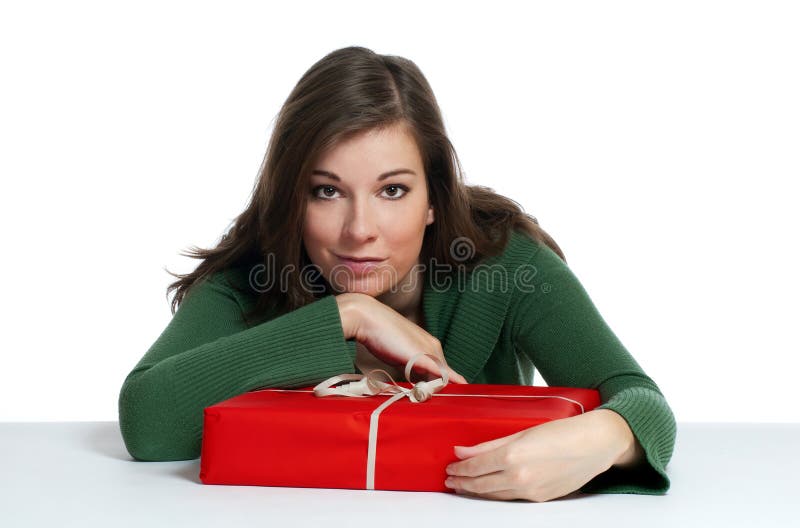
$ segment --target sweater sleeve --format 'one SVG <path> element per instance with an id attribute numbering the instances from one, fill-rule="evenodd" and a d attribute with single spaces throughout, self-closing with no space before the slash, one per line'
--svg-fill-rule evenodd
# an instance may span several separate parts
<path id="1" fill-rule="evenodd" d="M 522 293 L 517 300 L 512 330 L 516 346 L 529 357 L 548 385 L 591 388 L 599 391 L 601 399 L 600 409 L 610 409 L 623 416 L 646 455 L 646 463 L 635 469 L 612 468 L 598 475 L 579 490 L 588 493 L 628 493 L 661 495 L 667 492 L 671 483 L 665 470 L 673 452 L 676 434 L 676 423 L 673 413 L 656 383 L 646 374 L 605 322 L 584 288 L 564 261 L 547 246 L 541 245 L 532 258 L 536 281 L 534 291 Z"/>
<path id="2" fill-rule="evenodd" d="M 337 374 L 354 371 L 355 341 L 345 340 L 336 298 L 329 295 L 291 312 L 248 328 L 244 320 L 244 312 L 235 292 L 214 276 L 193 286 L 187 293 L 169 324 L 125 379 L 119 394 L 119 421 L 121 433 L 127 449 L 135 460 L 150 461 L 189 460 L 200 456 L 204 408 L 242 393 L 262 387 L 288 388 L 312 385 Z"/>

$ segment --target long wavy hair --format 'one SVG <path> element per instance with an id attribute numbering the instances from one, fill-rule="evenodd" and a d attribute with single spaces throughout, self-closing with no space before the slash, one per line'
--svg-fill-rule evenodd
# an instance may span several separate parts
<path id="1" fill-rule="evenodd" d="M 437 219 L 426 227 L 420 262 L 436 262 L 473 269 L 482 259 L 502 252 L 513 228 L 550 247 L 566 263 L 566 258 L 557 244 L 517 202 L 494 192 L 490 187 L 465 184 L 460 163 L 446 132 L 440 109 L 428 82 L 414 62 L 399 56 L 378 54 L 364 47 L 352 46 L 333 51 L 314 64 L 300 79 L 279 111 L 269 143 L 247 206 L 237 217 L 213 249 L 195 247 L 182 255 L 203 260 L 192 273 L 181 275 L 166 271 L 179 279 L 168 286 L 167 291 L 177 290 L 170 306 L 173 315 L 192 285 L 219 271 L 234 267 L 253 268 L 267 262 L 276 269 L 304 270 L 314 268 L 303 246 L 302 235 L 310 174 L 321 152 L 356 134 L 402 123 L 412 135 L 422 157 L 430 201 Z M 284 314 L 319 298 L 308 286 L 308 281 L 323 286 L 325 293 L 332 292 L 323 278 L 295 273 L 280 293 L 260 294 L 254 308 L 244 315 L 249 325 L 270 313 Z M 451 244 L 456 239 L 470 241 L 470 259 L 453 254 Z"/>

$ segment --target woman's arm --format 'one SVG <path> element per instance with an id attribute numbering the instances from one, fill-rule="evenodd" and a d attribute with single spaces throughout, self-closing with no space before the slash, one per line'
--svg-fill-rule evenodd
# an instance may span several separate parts
<path id="1" fill-rule="evenodd" d="M 439 358 L 446 364 L 440 341 L 422 328 L 393 309 L 370 296 L 360 293 L 345 293 L 337 296 L 345 337 L 354 339 L 368 348 L 369 352 L 383 362 L 403 368 L 412 357 L 422 352 Z M 427 376 L 438 378 L 441 374 L 439 367 L 432 359 L 422 356 L 414 363 L 413 370 Z M 449 379 L 454 383 L 467 383 L 465 378 L 448 366 Z"/>
<path id="2" fill-rule="evenodd" d="M 647 375 L 608 326 L 583 287 L 567 265 L 546 246 L 540 244 L 530 263 L 536 268 L 536 289 L 531 292 L 520 292 L 513 304 L 513 331 L 518 349 L 530 357 L 534 365 L 549 385 L 593 388 L 599 390 L 602 404 L 596 410 L 605 409 L 617 415 L 606 415 L 606 423 L 620 431 L 621 437 L 627 437 L 624 422 L 635 442 L 611 468 L 584 486 L 581 491 L 590 492 L 664 494 L 670 485 L 665 468 L 672 456 L 676 434 L 676 425 L 674 415 L 656 383 Z"/>
<path id="3" fill-rule="evenodd" d="M 347 372 L 354 373 L 355 341 L 346 341 L 335 296 L 328 296 L 296 310 L 250 328 L 245 327 L 242 308 L 232 290 L 215 277 L 196 285 L 189 291 L 167 327 L 125 379 L 119 394 L 119 420 L 121 432 L 129 453 L 136 459 L 154 461 L 195 459 L 200 455 L 204 408 L 242 393 L 261 387 L 295 387 L 312 385 L 328 377 Z"/>
<path id="4" fill-rule="evenodd" d="M 618 413 L 609 409 L 602 408 L 596 409 L 588 412 L 596 414 L 601 421 L 601 426 L 612 432 L 610 433 L 619 440 L 616 441 L 621 448 L 621 453 L 613 462 L 612 467 L 623 469 L 632 469 L 637 468 L 642 464 L 646 462 L 645 454 L 639 442 L 633 434 L 625 419 L 621 417 Z"/>

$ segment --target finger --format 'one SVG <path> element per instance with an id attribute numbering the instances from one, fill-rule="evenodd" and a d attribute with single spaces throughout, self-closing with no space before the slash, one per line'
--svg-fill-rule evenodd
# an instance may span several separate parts
<path id="1" fill-rule="evenodd" d="M 464 384 L 468 384 L 468 381 L 462 376 L 456 372 L 449 368 L 448 373 L 448 383 Z M 427 377 L 426 381 L 430 381 L 444 377 L 441 374 L 427 373 Z"/>
<path id="2" fill-rule="evenodd" d="M 454 446 L 456 455 L 460 458 L 467 458 L 499 448 L 515 440 L 525 432 L 523 430 L 513 434 L 481 443 L 471 446 Z"/>
<path id="3" fill-rule="evenodd" d="M 508 469 L 508 465 L 506 455 L 507 451 L 507 447 L 501 447 L 490 451 L 472 456 L 464 460 L 452 463 L 447 466 L 446 471 L 448 475 L 470 477 L 477 477 Z"/>
<path id="4" fill-rule="evenodd" d="M 454 488 L 482 495 L 496 493 L 505 491 L 510 492 L 514 491 L 513 486 L 509 481 L 509 473 L 505 471 L 500 471 L 476 477 L 452 476 L 448 479 Z"/>
<path id="5" fill-rule="evenodd" d="M 417 371 L 424 374 L 428 380 L 442 377 L 442 372 L 438 365 L 430 358 L 425 355 L 415 362 L 412 368 L 412 371 Z M 451 368 L 447 366 L 448 381 L 465 384 L 468 383 L 466 379 Z"/>
<path id="6" fill-rule="evenodd" d="M 501 500 L 514 500 L 522 498 L 515 490 L 506 490 L 489 493 L 476 493 L 461 489 L 456 489 L 455 492 L 461 495 L 469 496 L 486 499 Z"/>
<path id="7" fill-rule="evenodd" d="M 449 368 L 448 371 L 449 377 L 449 381 L 455 382 L 456 383 L 467 384 L 467 380 L 461 375 L 459 374 L 451 368 Z"/>
<path id="8" fill-rule="evenodd" d="M 435 378 L 441 377 L 441 371 L 439 367 L 432 359 L 427 356 L 422 356 L 416 360 L 412 368 L 412 372 L 416 371 L 427 376 L 425 377 L 432 376 Z"/>

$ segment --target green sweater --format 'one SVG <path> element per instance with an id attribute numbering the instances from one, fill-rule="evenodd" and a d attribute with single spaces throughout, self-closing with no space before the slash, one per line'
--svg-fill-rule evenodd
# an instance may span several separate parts
<path id="1" fill-rule="evenodd" d="M 647 376 L 602 318 L 584 288 L 565 263 L 549 248 L 514 230 L 503 253 L 487 259 L 473 272 L 446 275 L 426 272 L 422 301 L 426 330 L 441 341 L 447 363 L 471 383 L 532 385 L 535 366 L 548 385 L 593 388 L 599 391 L 603 408 L 612 409 L 625 419 L 645 452 L 648 464 L 637 472 L 613 467 L 588 482 L 580 491 L 594 493 L 666 494 L 670 483 L 665 470 L 674 449 L 676 426 L 674 415 L 655 382 Z M 248 391 L 265 387 L 292 388 L 312 385 L 339 373 L 355 373 L 356 341 L 345 340 L 335 296 L 329 294 L 299 309 L 248 327 L 242 315 L 254 305 L 257 293 L 248 296 L 231 287 L 230 282 L 240 287 L 248 283 L 247 271 L 233 268 L 216 273 L 190 289 L 166 328 L 125 379 L 119 395 L 119 424 L 126 447 L 134 459 L 148 461 L 190 460 L 200 456 L 204 408 Z"/>

